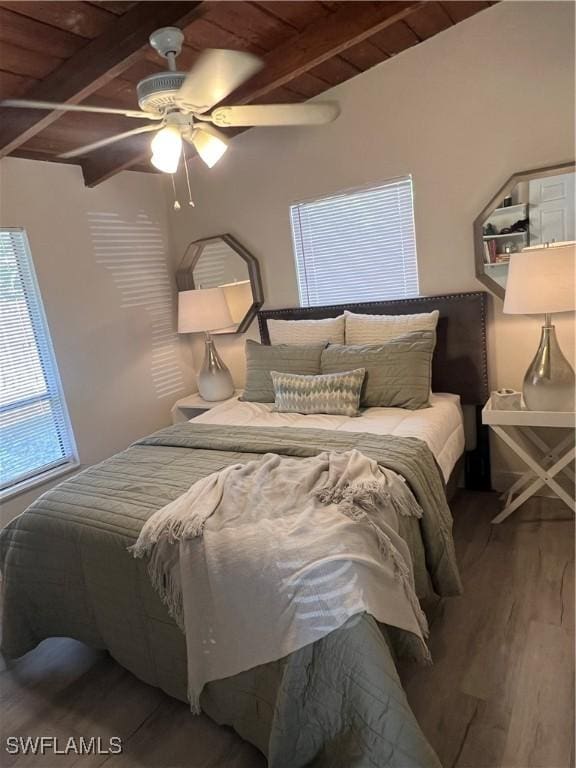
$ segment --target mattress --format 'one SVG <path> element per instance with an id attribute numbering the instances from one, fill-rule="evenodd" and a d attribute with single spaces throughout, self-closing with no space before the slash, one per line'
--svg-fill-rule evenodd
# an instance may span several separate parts
<path id="1" fill-rule="evenodd" d="M 196 423 L 240 426 L 310 428 L 419 438 L 425 442 L 433 453 L 446 481 L 449 477 L 456 463 L 464 451 L 465 441 L 463 417 L 459 396 L 447 393 L 431 394 L 431 407 L 415 411 L 399 408 L 376 407 L 364 409 L 359 417 L 351 417 L 321 414 L 308 415 L 274 412 L 272 404 L 265 403 L 243 402 L 235 398 L 215 406 L 195 419 Z"/>

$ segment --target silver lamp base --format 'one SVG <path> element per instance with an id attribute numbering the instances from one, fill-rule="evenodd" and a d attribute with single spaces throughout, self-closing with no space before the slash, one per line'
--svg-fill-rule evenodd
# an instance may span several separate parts
<path id="1" fill-rule="evenodd" d="M 229 370 L 218 354 L 211 336 L 206 333 L 205 344 L 205 356 L 202 367 L 198 374 L 197 379 L 198 388 L 200 396 L 205 400 L 211 402 L 229 399 L 234 393 L 234 384 Z"/>
<path id="2" fill-rule="evenodd" d="M 555 329 L 551 322 L 550 316 L 546 315 L 545 324 L 542 328 L 541 338 L 538 350 L 525 376 L 523 386 L 523 393 L 525 405 L 529 410 L 542 411 L 573 412 L 575 408 L 575 390 L 576 384 L 574 371 L 560 349 L 557 339 Z"/>

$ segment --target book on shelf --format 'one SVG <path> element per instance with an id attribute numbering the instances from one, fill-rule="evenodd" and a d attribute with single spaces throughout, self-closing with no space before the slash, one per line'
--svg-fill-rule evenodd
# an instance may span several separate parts
<path id="1" fill-rule="evenodd" d="M 497 243 L 493 240 L 484 240 L 484 259 L 487 264 L 493 263 L 496 261 L 497 251 Z"/>

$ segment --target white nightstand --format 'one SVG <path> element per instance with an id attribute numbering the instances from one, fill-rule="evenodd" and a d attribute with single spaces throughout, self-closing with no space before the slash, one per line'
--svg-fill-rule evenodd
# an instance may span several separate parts
<path id="1" fill-rule="evenodd" d="M 173 406 L 171 410 L 172 420 L 173 424 L 184 422 L 194 418 L 200 415 L 210 409 L 225 402 L 235 399 L 241 394 L 242 390 L 235 390 L 234 395 L 230 398 L 226 400 L 216 401 L 206 401 L 197 393 L 192 394 L 178 400 Z"/>
<path id="2" fill-rule="evenodd" d="M 491 522 L 500 523 L 511 514 L 538 490 L 546 485 L 574 511 L 575 499 L 566 492 L 555 478 L 563 473 L 574 483 L 575 476 L 570 466 L 576 455 L 574 431 L 576 424 L 576 414 L 568 412 L 552 412 L 521 410 L 492 410 L 490 399 L 482 411 L 482 420 L 527 464 L 528 470 L 500 497 L 506 501 L 503 509 Z M 572 432 L 552 446 L 533 430 L 534 427 L 561 428 L 570 428 Z"/>

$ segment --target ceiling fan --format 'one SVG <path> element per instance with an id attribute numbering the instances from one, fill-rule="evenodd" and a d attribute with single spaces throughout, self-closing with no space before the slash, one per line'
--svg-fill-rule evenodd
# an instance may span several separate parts
<path id="1" fill-rule="evenodd" d="M 139 111 L 83 105 L 62 104 L 22 99 L 9 99 L 0 102 L 0 106 L 9 107 L 111 114 L 152 121 L 139 127 L 67 152 L 59 156 L 63 159 L 71 159 L 132 136 L 149 132 L 157 133 L 151 141 L 152 164 L 162 172 L 176 173 L 182 152 L 183 140 L 193 145 L 204 162 L 211 168 L 227 150 L 229 138 L 215 127 L 311 125 L 326 124 L 336 119 L 339 113 L 339 106 L 333 102 L 321 103 L 232 106 L 221 106 L 209 111 L 263 67 L 262 61 L 250 53 L 220 49 L 208 49 L 202 53 L 188 74 L 176 70 L 176 57 L 180 54 L 184 36 L 178 27 L 164 27 L 150 35 L 150 44 L 168 63 L 168 70 L 147 76 L 137 84 Z"/>

